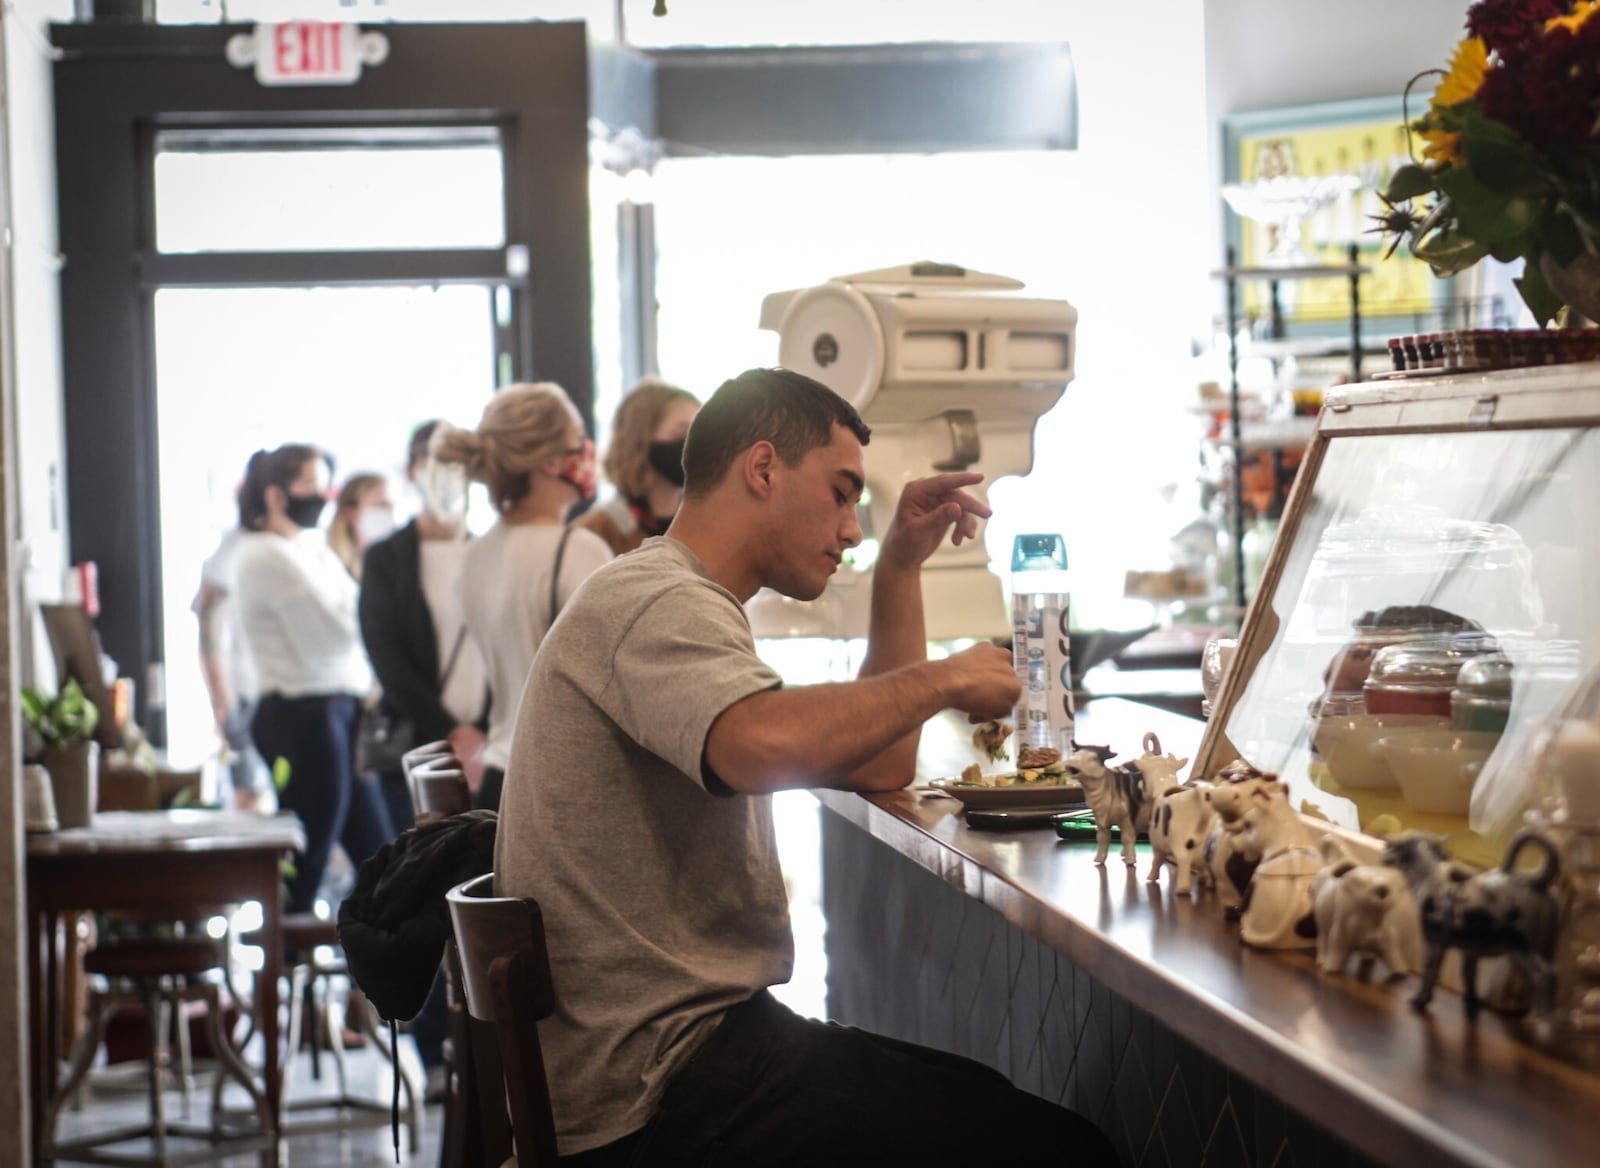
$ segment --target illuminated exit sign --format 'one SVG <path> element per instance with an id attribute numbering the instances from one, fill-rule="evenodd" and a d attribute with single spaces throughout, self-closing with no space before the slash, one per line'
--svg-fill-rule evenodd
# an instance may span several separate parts
<path id="1" fill-rule="evenodd" d="M 227 42 L 227 59 L 237 67 L 254 66 L 256 78 L 263 86 L 306 85 L 348 85 L 358 81 L 364 66 L 381 64 L 388 54 L 388 39 L 378 32 L 362 32 L 358 24 L 303 21 L 257 25 L 252 33 L 235 35 Z"/>

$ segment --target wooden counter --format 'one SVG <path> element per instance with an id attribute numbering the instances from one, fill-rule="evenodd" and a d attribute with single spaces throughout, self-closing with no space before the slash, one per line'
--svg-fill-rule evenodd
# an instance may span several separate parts
<path id="1" fill-rule="evenodd" d="M 870 798 L 824 791 L 825 908 L 829 919 L 830 1010 L 837 1019 L 981 1057 L 1030 1088 L 1092 1114 L 1137 1164 L 1223 1163 L 1274 1164 L 1287 1144 L 1297 1164 L 1315 1147 L 1315 1163 L 1532 1167 L 1600 1164 L 1600 1080 L 1518 1040 L 1517 1025 L 1489 1013 L 1469 1024 L 1455 995 L 1443 992 L 1425 1017 L 1407 1004 L 1415 979 L 1379 984 L 1317 974 L 1310 953 L 1272 954 L 1245 949 L 1213 898 L 1190 901 L 1146 880 L 1148 846 L 1135 873 L 1113 853 L 1104 869 L 1093 864 L 1093 845 L 1060 841 L 1048 830 L 995 833 L 967 829 L 955 801 L 908 790 Z M 1157 730 L 1168 748 L 1187 755 L 1198 740 L 1199 725 L 1126 703 L 1105 703 L 1082 720 L 1080 740 L 1132 745 L 1135 725 Z M 1296 1141 L 1275 1128 L 1298 1124 L 1309 1128 Z M 938 881 L 904 871 L 906 861 Z"/>

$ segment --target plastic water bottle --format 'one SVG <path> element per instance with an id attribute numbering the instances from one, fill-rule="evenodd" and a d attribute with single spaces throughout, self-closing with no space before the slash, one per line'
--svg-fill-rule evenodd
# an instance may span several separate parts
<path id="1" fill-rule="evenodd" d="M 1057 747 L 1065 757 L 1072 749 L 1074 714 L 1068 634 L 1070 598 L 1067 555 L 1062 537 L 1055 534 L 1022 534 L 1015 538 L 1012 565 L 1013 656 L 1022 694 L 1015 711 L 1015 738 L 1019 750 L 1024 747 Z"/>

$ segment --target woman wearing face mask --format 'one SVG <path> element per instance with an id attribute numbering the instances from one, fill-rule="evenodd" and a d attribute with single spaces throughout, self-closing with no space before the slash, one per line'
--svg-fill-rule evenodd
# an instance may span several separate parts
<path id="1" fill-rule="evenodd" d="M 465 628 L 460 589 L 467 548 L 465 477 L 459 465 L 442 466 L 429 457 L 429 443 L 439 423 L 433 420 L 417 427 L 410 437 L 407 477 L 423 499 L 419 516 L 366 550 L 358 607 L 362 638 L 382 692 L 379 702 L 381 712 L 411 727 L 411 746 L 447 739 L 475 787 L 478 782 L 488 706 L 488 684 L 483 660 Z M 412 801 L 403 773 L 379 774 L 392 822 L 398 831 L 413 822 Z"/>
<path id="2" fill-rule="evenodd" d="M 235 568 L 238 619 L 257 672 L 260 700 L 250 728 L 257 750 L 283 783 L 282 768 L 287 766 L 287 782 L 278 789 L 279 807 L 298 814 L 308 842 L 288 882 L 290 912 L 310 912 L 333 845 L 340 844 L 357 867 L 393 835 L 374 781 L 358 779 L 354 772 L 354 741 L 361 699 L 373 681 L 356 627 L 356 585 L 316 527 L 326 506 L 331 471 L 328 457 L 315 447 L 295 444 L 252 455 L 239 496 L 241 524 L 250 530 L 240 541 Z"/>
<path id="3" fill-rule="evenodd" d="M 327 542 L 354 579 L 361 580 L 362 561 L 367 548 L 390 534 L 394 529 L 394 509 L 389 496 L 387 478 L 376 473 L 357 473 L 346 480 L 335 498 L 335 512 L 327 531 Z"/>
<path id="4" fill-rule="evenodd" d="M 488 533 L 469 542 L 462 582 L 462 602 L 467 628 L 486 662 L 491 692 L 491 708 L 481 785 L 474 797 L 479 807 L 497 808 L 521 693 L 540 643 L 560 607 L 588 574 L 613 557 L 603 540 L 590 531 L 564 528 L 566 513 L 578 502 L 592 497 L 595 487 L 594 449 L 579 415 L 562 389 L 553 383 L 511 385 L 496 392 L 476 430 L 461 430 L 442 423 L 430 444 L 435 461 L 464 466 L 470 479 L 485 483 L 500 517 Z"/>
<path id="5" fill-rule="evenodd" d="M 687 391 L 652 378 L 639 382 L 624 398 L 615 414 L 610 445 L 605 458 L 604 471 L 617 493 L 574 521 L 574 525 L 594 532 L 607 542 L 614 554 L 621 555 L 640 546 L 645 539 L 665 533 L 681 500 L 684 477 L 682 457 L 686 433 L 701 404 L 697 398 Z"/>

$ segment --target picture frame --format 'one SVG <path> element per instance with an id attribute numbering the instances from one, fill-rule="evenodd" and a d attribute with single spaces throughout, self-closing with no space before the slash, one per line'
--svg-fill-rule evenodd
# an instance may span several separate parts
<path id="1" fill-rule="evenodd" d="M 1440 280 L 1402 244 L 1388 255 L 1393 238 L 1373 230 L 1385 208 L 1380 196 L 1395 169 L 1418 157 L 1413 135 L 1406 129 L 1406 113 L 1415 119 L 1427 104 L 1415 96 L 1408 104 L 1397 96 L 1349 100 L 1232 114 L 1223 118 L 1223 183 L 1247 182 L 1280 174 L 1312 176 L 1350 174 L 1360 183 L 1354 191 L 1304 219 L 1302 245 L 1320 263 L 1341 267 L 1349 262 L 1349 246 L 1356 246 L 1359 263 L 1370 270 L 1360 278 L 1360 304 L 1368 335 L 1375 337 L 1459 327 L 1505 327 L 1507 305 L 1470 298 L 1465 280 Z M 1343 279 L 1303 281 L 1280 289 L 1285 326 L 1291 335 L 1338 334 L 1349 317 L 1349 288 Z M 1241 217 L 1222 201 L 1223 237 L 1241 268 L 1256 266 L 1267 249 L 1267 226 Z M 1269 316 L 1268 289 L 1257 283 L 1244 288 L 1244 312 L 1248 318 Z"/>

